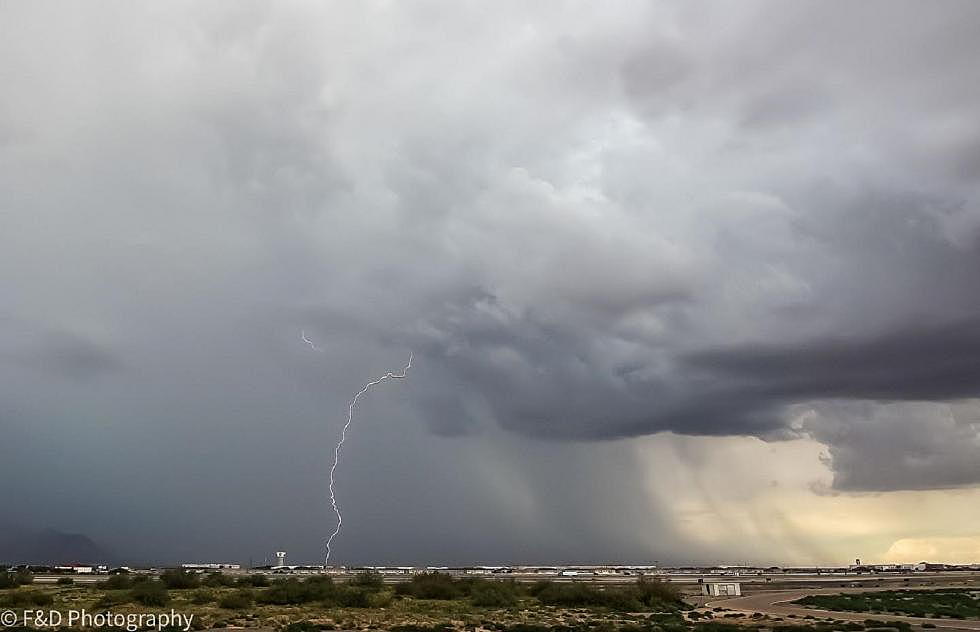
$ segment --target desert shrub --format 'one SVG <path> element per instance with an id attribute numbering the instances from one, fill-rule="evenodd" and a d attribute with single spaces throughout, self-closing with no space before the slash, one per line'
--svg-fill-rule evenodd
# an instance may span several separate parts
<path id="1" fill-rule="evenodd" d="M 233 577 L 217 572 L 209 573 L 199 582 L 204 586 L 215 588 L 226 587 L 230 587 L 236 585 L 236 581 Z"/>
<path id="2" fill-rule="evenodd" d="M 331 583 L 327 583 L 318 587 L 316 598 L 325 606 L 330 607 L 365 608 L 384 607 L 390 604 L 392 596 L 391 591 L 377 591 L 371 588 L 348 585 L 339 585 Z"/>
<path id="3" fill-rule="evenodd" d="M 75 580 L 71 577 L 59 577 L 56 582 L 57 585 L 73 585 Z"/>
<path id="4" fill-rule="evenodd" d="M 620 591 L 603 591 L 593 586 L 582 583 L 546 583 L 535 595 L 542 604 L 566 607 L 613 607 L 617 609 L 629 608 L 638 609 L 638 603 L 632 596 L 624 594 Z"/>
<path id="5" fill-rule="evenodd" d="M 254 598 L 252 592 L 246 589 L 242 589 L 234 592 L 223 597 L 218 602 L 220 607 L 226 609 L 239 610 L 248 608 L 253 604 Z"/>
<path id="6" fill-rule="evenodd" d="M 169 589 L 175 589 L 179 590 L 196 588 L 200 586 L 200 577 L 196 574 L 188 572 L 182 569 L 170 569 L 161 574 L 160 581 Z"/>
<path id="7" fill-rule="evenodd" d="M 240 578 L 234 583 L 239 586 L 244 587 L 268 587 L 270 583 L 267 577 L 262 574 L 252 574 Z"/>
<path id="8" fill-rule="evenodd" d="M 30 596 L 31 605 L 40 606 L 44 606 L 51 605 L 54 600 L 51 594 L 39 591 L 32 591 L 31 598 Z"/>
<path id="9" fill-rule="evenodd" d="M 639 599 L 644 606 L 651 607 L 661 607 L 665 609 L 672 610 L 677 608 L 683 604 L 680 595 L 679 590 L 674 586 L 658 579 L 648 579 L 644 577 L 640 577 L 636 583 L 635 588 L 639 594 Z"/>
<path id="10" fill-rule="evenodd" d="M 393 594 L 391 591 L 380 591 L 378 592 L 371 592 L 369 595 L 369 607 L 374 608 L 385 608 L 392 604 Z"/>
<path id="11" fill-rule="evenodd" d="M 370 598 L 374 591 L 372 591 L 361 588 L 346 586 L 336 586 L 323 597 L 322 601 L 325 605 L 338 607 L 365 608 L 372 606 Z"/>
<path id="12" fill-rule="evenodd" d="M 25 590 L 21 591 L 13 591 L 7 594 L 4 599 L 4 605 L 15 607 L 42 606 L 47 606 L 53 604 L 53 597 L 48 593 L 37 590 Z"/>
<path id="13" fill-rule="evenodd" d="M 135 584 L 130 591 L 130 596 L 132 600 L 143 605 L 150 606 L 163 606 L 168 604 L 170 600 L 170 596 L 166 585 L 160 581 L 143 581 Z"/>
<path id="14" fill-rule="evenodd" d="M 196 605 L 204 605 L 212 602 L 215 600 L 215 596 L 213 592 L 209 590 L 199 589 L 192 594 L 191 601 Z"/>
<path id="15" fill-rule="evenodd" d="M 398 584 L 396 588 L 396 594 L 413 597 L 419 599 L 451 600 L 459 596 L 459 588 L 451 576 L 437 572 L 429 572 L 416 575 L 408 582 Z"/>
<path id="16" fill-rule="evenodd" d="M 105 610 L 121 604 L 127 603 L 132 600 L 130 591 L 120 591 L 105 592 L 93 607 L 97 610 Z"/>
<path id="17" fill-rule="evenodd" d="M 132 587 L 133 581 L 129 575 L 123 574 L 109 576 L 109 578 L 99 583 L 99 586 L 105 589 L 112 590 L 128 589 Z"/>
<path id="18" fill-rule="evenodd" d="M 350 584 L 357 587 L 377 591 L 382 590 L 384 585 L 383 576 L 378 572 L 366 572 L 360 573 L 351 580 Z"/>
<path id="19" fill-rule="evenodd" d="M 295 578 L 289 578 L 275 581 L 270 587 L 261 592 L 258 596 L 258 602 L 280 605 L 292 605 L 324 600 L 333 594 L 335 587 L 330 577 L 311 577 L 302 582 Z"/>
<path id="20" fill-rule="evenodd" d="M 533 593 L 542 604 L 566 607 L 579 607 L 602 606 L 605 601 L 599 590 L 586 584 L 578 583 L 562 583 L 542 582 L 535 586 Z"/>
<path id="21" fill-rule="evenodd" d="M 659 581 L 642 578 L 634 584 L 629 586 L 600 588 L 593 585 L 581 583 L 568 583 L 538 582 L 529 590 L 542 604 L 565 607 L 601 607 L 619 611 L 653 610 L 675 612 L 686 607 L 675 588 Z M 692 613 L 692 619 L 710 615 Z"/>
<path id="22" fill-rule="evenodd" d="M 597 605 L 617 611 L 634 611 L 644 609 L 637 593 L 633 588 L 615 588 L 611 587 L 603 590 L 596 590 L 599 596 L 599 601 Z"/>
<path id="23" fill-rule="evenodd" d="M 518 591 L 514 582 L 479 581 L 470 585 L 469 591 L 472 605 L 482 607 L 510 607 L 516 605 L 518 598 Z"/>
<path id="24" fill-rule="evenodd" d="M 22 571 L 12 572 L 4 570 L 6 571 L 0 571 L 0 589 L 14 588 L 18 586 L 33 584 L 34 578 L 33 574 L 28 571 Z"/>
<path id="25" fill-rule="evenodd" d="M 282 605 L 289 605 L 306 603 L 315 599 L 308 586 L 294 578 L 274 582 L 272 586 L 260 593 L 258 600 L 263 603 Z"/>

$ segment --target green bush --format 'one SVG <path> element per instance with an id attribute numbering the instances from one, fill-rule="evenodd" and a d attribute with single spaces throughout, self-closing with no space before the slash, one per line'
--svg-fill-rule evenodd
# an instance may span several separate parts
<path id="1" fill-rule="evenodd" d="M 289 578 L 275 581 L 272 586 L 261 592 L 258 597 L 259 602 L 280 605 L 291 605 L 300 604 L 323 600 L 331 595 L 335 589 L 331 578 L 314 576 L 302 581 L 295 578 Z"/>
<path id="2" fill-rule="evenodd" d="M 3 571 L 0 574 L 0 589 L 14 588 L 23 585 L 28 585 L 33 584 L 34 578 L 33 574 L 28 571 L 19 571 L 15 572 Z"/>
<path id="3" fill-rule="evenodd" d="M 648 579 L 644 577 L 640 577 L 635 586 L 638 593 L 640 602 L 645 606 L 650 607 L 659 607 L 665 610 L 674 610 L 683 605 L 679 590 L 674 586 L 658 579 Z"/>
<path id="4" fill-rule="evenodd" d="M 518 591 L 515 583 L 511 581 L 503 582 L 478 581 L 472 584 L 469 591 L 472 605 L 482 607 L 510 607 L 516 605 L 518 598 Z"/>
<path id="5" fill-rule="evenodd" d="M 75 580 L 71 577 L 60 577 L 56 580 L 57 585 L 73 585 Z"/>
<path id="6" fill-rule="evenodd" d="M 322 598 L 322 603 L 329 607 L 337 607 L 366 608 L 371 607 L 371 597 L 375 592 L 366 589 L 348 586 L 336 586 L 326 595 Z"/>
<path id="7" fill-rule="evenodd" d="M 221 573 L 215 572 L 213 573 L 208 573 L 201 582 L 202 585 L 215 588 L 236 586 L 236 583 L 240 585 L 241 579 L 237 582 L 233 577 Z"/>
<path id="8" fill-rule="evenodd" d="M 571 583 L 540 582 L 533 587 L 532 592 L 542 604 L 555 606 L 570 607 L 586 607 L 603 606 L 606 600 L 599 590 L 589 585 L 575 582 Z"/>
<path id="9" fill-rule="evenodd" d="M 595 607 L 621 611 L 654 610 L 665 612 L 676 612 L 686 607 L 678 592 L 674 587 L 656 580 L 649 580 L 641 577 L 636 583 L 628 586 L 609 586 L 601 588 L 591 584 L 573 582 L 571 583 L 539 582 L 531 587 L 530 592 L 544 605 L 567 607 Z M 691 613 L 691 619 L 709 616 L 707 613 L 703 614 Z"/>
<path id="10" fill-rule="evenodd" d="M 450 575 L 433 571 L 416 575 L 408 582 L 398 584 L 396 588 L 396 594 L 413 597 L 419 599 L 450 600 L 454 599 L 461 594 L 458 585 Z"/>
<path id="11" fill-rule="evenodd" d="M 223 597 L 219 600 L 219 607 L 226 609 L 239 610 L 248 608 L 254 603 L 254 598 L 250 590 L 243 589 L 227 595 Z"/>
<path id="12" fill-rule="evenodd" d="M 132 600 L 143 605 L 150 606 L 162 606 L 167 605 L 170 601 L 170 596 L 165 584 L 159 581 L 144 581 L 134 585 L 130 592 L 130 596 Z"/>
<path id="13" fill-rule="evenodd" d="M 262 574 L 254 574 L 241 577 L 237 580 L 236 585 L 244 587 L 266 587 L 270 585 L 268 578 Z"/>
<path id="14" fill-rule="evenodd" d="M 127 589 L 133 587 L 133 581 L 128 575 L 122 574 L 117 575 L 113 575 L 104 581 L 100 582 L 99 586 L 105 589 L 113 590 Z"/>
<path id="15" fill-rule="evenodd" d="M 212 602 L 216 599 L 213 591 L 201 589 L 196 591 L 192 594 L 191 601 L 196 605 L 204 605 Z"/>
<path id="16" fill-rule="evenodd" d="M 112 591 L 104 594 L 102 596 L 96 603 L 94 607 L 98 610 L 103 610 L 111 608 L 118 605 L 130 602 L 132 599 L 130 591 Z"/>
<path id="17" fill-rule="evenodd" d="M 353 586 L 360 588 L 372 590 L 376 592 L 383 589 L 383 576 L 378 572 L 366 572 L 360 573 L 353 578 L 350 583 Z"/>
<path id="18" fill-rule="evenodd" d="M 14 607 L 47 606 L 53 604 L 53 598 L 51 594 L 37 590 L 23 590 L 21 591 L 12 591 L 7 594 L 4 599 L 4 605 Z"/>
<path id="19" fill-rule="evenodd" d="M 980 602 L 973 598 L 968 589 L 958 588 L 944 588 L 944 589 L 876 591 L 863 593 L 828 595 L 813 595 L 802 598 L 795 603 L 831 610 L 877 613 L 898 613 L 918 617 L 927 616 L 931 613 L 935 616 L 947 616 L 953 618 L 980 618 Z"/>
<path id="20" fill-rule="evenodd" d="M 314 602 L 319 602 L 328 607 L 344 607 L 357 608 L 384 607 L 390 604 L 391 598 L 391 591 L 378 591 L 372 586 L 359 586 L 354 582 L 344 585 L 335 584 L 330 577 L 314 576 L 303 581 L 293 578 L 275 581 L 273 585 L 258 594 L 257 601 L 261 603 L 280 605 L 296 605 Z"/>
<path id="21" fill-rule="evenodd" d="M 200 577 L 196 574 L 188 572 L 182 569 L 170 569 L 161 574 L 160 579 L 168 589 L 176 589 L 180 590 L 196 588 L 200 586 Z"/>

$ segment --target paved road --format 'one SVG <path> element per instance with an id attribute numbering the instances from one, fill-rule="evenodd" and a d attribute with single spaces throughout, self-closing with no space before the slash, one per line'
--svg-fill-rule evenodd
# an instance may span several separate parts
<path id="1" fill-rule="evenodd" d="M 720 607 L 747 613 L 760 612 L 771 616 L 786 617 L 792 614 L 799 618 L 809 615 L 816 617 L 831 617 L 841 620 L 862 622 L 867 619 L 904 621 L 914 625 L 920 625 L 927 622 L 943 629 L 980 631 L 980 620 L 959 620 L 923 618 L 893 615 L 845 612 L 821 610 L 794 605 L 789 603 L 808 595 L 856 593 L 882 590 L 878 588 L 839 588 L 829 589 L 791 590 L 765 592 L 739 597 L 715 600 L 704 604 L 708 608 Z"/>

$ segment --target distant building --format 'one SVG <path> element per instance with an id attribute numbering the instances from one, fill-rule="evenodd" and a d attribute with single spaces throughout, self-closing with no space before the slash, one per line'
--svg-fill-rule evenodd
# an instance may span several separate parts
<path id="1" fill-rule="evenodd" d="M 66 565 L 64 566 L 55 566 L 54 569 L 57 572 L 62 572 L 78 574 L 91 574 L 95 572 L 94 566 L 82 565 Z"/>
<path id="2" fill-rule="evenodd" d="M 740 583 L 736 582 L 707 582 L 702 584 L 702 595 L 715 597 L 724 596 L 740 596 L 741 592 Z"/>
<path id="3" fill-rule="evenodd" d="M 183 563 L 180 568 L 187 570 L 241 570 L 241 564 L 220 563 Z"/>

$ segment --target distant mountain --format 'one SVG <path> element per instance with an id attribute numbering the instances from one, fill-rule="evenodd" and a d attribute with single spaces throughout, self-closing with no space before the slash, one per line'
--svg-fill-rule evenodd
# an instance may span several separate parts
<path id="1" fill-rule="evenodd" d="M 32 529 L 18 526 L 0 525 L 0 563 L 13 564 L 28 563 L 33 564 L 105 563 L 113 561 L 114 556 L 83 534 L 66 533 L 52 529 Z"/>

